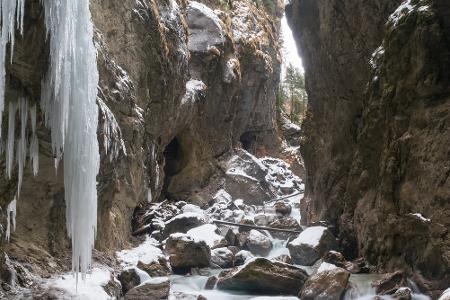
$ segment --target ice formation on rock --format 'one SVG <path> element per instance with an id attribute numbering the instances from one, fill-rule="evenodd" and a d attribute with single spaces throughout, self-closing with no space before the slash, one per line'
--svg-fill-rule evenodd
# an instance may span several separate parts
<path id="1" fill-rule="evenodd" d="M 14 42 L 14 37 L 15 29 L 18 28 L 22 33 L 23 29 L 23 25 L 24 5 L 25 0 L 1 0 L 1 22 L 2 24 L 0 40 L 0 130 L 2 123 L 2 114 L 4 110 L 5 96 L 5 78 L 6 72 L 5 68 L 7 45 L 10 41 L 10 60 L 12 61 L 13 56 Z M 1 139 L 1 129 L 0 131 L 0 141 Z"/>
<path id="2" fill-rule="evenodd" d="M 6 235 L 6 240 L 9 241 L 10 239 L 11 227 L 11 223 L 12 225 L 12 229 L 14 232 L 16 225 L 16 220 L 15 222 L 16 214 L 16 204 L 17 202 L 15 197 L 9 204 L 7 208 L 7 227 L 5 237 Z"/>
<path id="3" fill-rule="evenodd" d="M 64 174 L 66 209 L 66 219 L 68 234 L 72 241 L 72 264 L 74 272 L 81 272 L 83 277 L 91 265 L 92 251 L 95 239 L 97 219 L 97 202 L 96 179 L 99 169 L 99 148 L 97 139 L 98 111 L 96 100 L 97 96 L 98 74 L 96 59 L 96 50 L 93 40 L 93 28 L 89 6 L 89 0 L 70 1 L 66 0 L 43 1 L 45 9 L 45 23 L 50 39 L 50 69 L 43 84 L 42 105 L 45 116 L 46 125 L 51 129 L 52 146 L 58 162 L 64 153 Z"/>
<path id="4" fill-rule="evenodd" d="M 84 277 L 91 264 L 91 254 L 95 238 L 97 218 L 97 203 L 96 178 L 99 168 L 99 149 L 97 140 L 98 110 L 96 100 L 97 96 L 98 74 L 96 59 L 96 50 L 93 40 L 93 28 L 89 6 L 89 0 L 70 1 L 66 0 L 53 0 L 51 1 L 41 1 L 45 9 L 45 22 L 50 43 L 50 65 L 48 73 L 42 85 L 42 95 L 41 108 L 45 115 L 45 123 L 51 130 L 52 149 L 56 158 L 56 166 L 64 154 L 64 171 L 67 229 L 72 241 L 72 254 L 73 271 L 82 273 Z M 31 136 L 29 154 L 33 172 L 36 176 L 38 169 L 38 154 L 39 148 L 36 131 L 36 106 L 29 107 L 28 100 L 20 97 L 17 101 L 9 100 L 8 138 L 6 150 L 6 176 L 11 179 L 15 146 L 18 169 L 18 197 L 22 182 L 24 165 L 26 160 L 28 140 L 27 129 L 28 113 L 31 120 Z M 16 28 L 23 32 L 24 0 L 1 0 L 0 72 L 0 128 L 5 99 L 5 65 L 7 44 L 10 43 L 11 59 L 14 47 L 14 36 Z M 15 217 L 16 197 L 8 207 L 8 222 L 7 239 L 9 239 L 10 228 L 10 217 Z M 17 112 L 21 121 L 20 136 L 16 144 L 15 125 Z M 13 218 L 13 228 L 16 223 Z"/>

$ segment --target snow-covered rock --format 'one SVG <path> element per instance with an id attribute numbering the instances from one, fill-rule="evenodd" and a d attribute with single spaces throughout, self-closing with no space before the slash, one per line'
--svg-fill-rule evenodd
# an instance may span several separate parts
<path id="1" fill-rule="evenodd" d="M 256 255 L 261 256 L 267 256 L 270 252 L 271 251 L 273 246 L 271 241 L 267 236 L 256 230 L 251 230 L 249 233 L 246 243 L 246 245 L 250 252 L 251 252 Z"/>
<path id="2" fill-rule="evenodd" d="M 170 234 L 179 232 L 184 233 L 191 229 L 199 226 L 206 223 L 205 218 L 203 212 L 199 213 L 200 212 L 186 212 L 181 214 L 174 217 L 166 222 L 165 221 L 165 225 L 162 236 L 163 239 L 167 238 Z"/>
<path id="3" fill-rule="evenodd" d="M 227 248 L 223 247 L 224 248 L 218 248 L 211 251 L 211 265 L 214 267 L 219 266 L 217 267 L 224 268 L 228 268 L 233 267 L 234 263 L 234 255 L 232 251 Z"/>
<path id="4" fill-rule="evenodd" d="M 267 226 L 274 228 L 292 230 L 300 232 L 302 231 L 302 229 L 299 223 L 294 218 L 290 217 L 280 217 L 282 218 L 277 218 Z M 270 234 L 275 238 L 286 240 L 290 238 L 294 238 L 298 236 L 298 233 L 278 232 L 274 231 Z"/>
<path id="5" fill-rule="evenodd" d="M 228 245 L 224 237 L 218 234 L 217 233 L 218 229 L 216 225 L 212 224 L 205 224 L 198 227 L 193 228 L 188 231 L 187 232 L 187 236 L 188 235 L 196 241 L 198 242 L 200 241 L 204 241 L 210 248 L 214 248 L 218 246 L 224 246 Z"/>
<path id="6" fill-rule="evenodd" d="M 206 267 L 210 265 L 211 253 L 210 248 L 205 241 L 197 241 L 187 234 L 176 233 L 170 235 L 166 242 L 165 250 L 170 254 L 169 261 L 173 271 L 176 273 L 184 274 L 190 271 L 191 267 Z"/>
<path id="7" fill-rule="evenodd" d="M 332 234 L 326 227 L 320 226 L 314 226 L 308 228 L 301 232 L 299 236 L 288 244 L 288 248 L 291 255 L 293 259 L 296 264 L 305 265 L 311 265 L 315 262 L 324 254 L 328 251 L 336 248 L 337 244 L 335 237 Z"/>
<path id="8" fill-rule="evenodd" d="M 235 266 L 238 266 L 243 265 L 247 262 L 254 258 L 254 255 L 250 252 L 246 250 L 241 250 L 235 254 Z"/>

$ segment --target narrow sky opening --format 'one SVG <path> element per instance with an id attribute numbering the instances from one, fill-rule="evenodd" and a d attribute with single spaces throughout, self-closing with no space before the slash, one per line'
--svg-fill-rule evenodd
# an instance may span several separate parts
<path id="1" fill-rule="evenodd" d="M 281 21 L 281 33 L 283 44 L 283 50 L 282 48 L 283 55 L 282 72 L 281 77 L 284 78 L 285 74 L 286 67 L 291 64 L 299 69 L 303 74 L 304 72 L 303 66 L 301 58 L 298 53 L 297 46 L 294 39 L 292 31 L 287 22 L 285 13 Z"/>

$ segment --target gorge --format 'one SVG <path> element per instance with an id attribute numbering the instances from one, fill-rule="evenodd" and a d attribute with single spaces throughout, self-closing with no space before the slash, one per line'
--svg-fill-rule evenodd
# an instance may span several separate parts
<path id="1" fill-rule="evenodd" d="M 293 0 L 288 3 L 271 0 L 125 0 L 121 1 L 101 0 L 1 0 L 0 97 L 0 216 L 0 298 L 14 299 L 450 299 L 450 89 L 450 5 L 444 0 L 376 0 L 364 3 L 356 0 Z M 297 125 L 279 101 L 285 78 L 286 57 L 281 33 L 284 13 L 297 45 L 304 70 L 308 107 Z"/>

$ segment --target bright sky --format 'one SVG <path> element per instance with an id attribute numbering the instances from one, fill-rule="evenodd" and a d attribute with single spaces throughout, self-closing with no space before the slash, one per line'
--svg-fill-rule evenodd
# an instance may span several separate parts
<path id="1" fill-rule="evenodd" d="M 304 72 L 302 61 L 299 55 L 298 55 L 296 43 L 295 43 L 292 32 L 287 22 L 286 16 L 284 15 L 281 21 L 281 30 L 283 42 L 283 58 L 282 79 L 284 76 L 286 67 L 289 63 L 299 68 L 301 72 Z"/>

